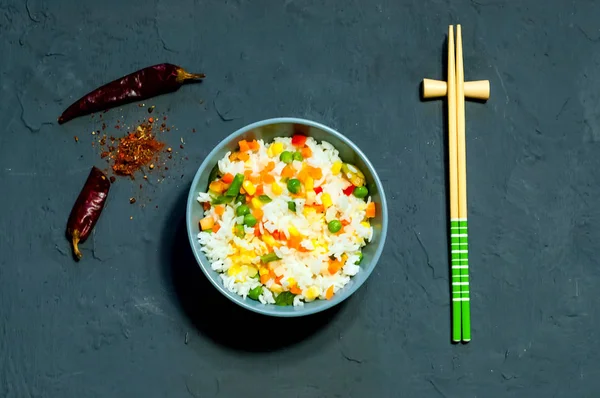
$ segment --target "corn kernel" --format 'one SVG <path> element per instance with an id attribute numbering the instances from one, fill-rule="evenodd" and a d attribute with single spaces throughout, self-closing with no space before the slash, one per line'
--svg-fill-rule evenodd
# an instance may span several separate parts
<path id="1" fill-rule="evenodd" d="M 238 274 L 241 270 L 241 267 L 237 265 L 233 265 L 227 271 L 229 276 L 233 276 Z"/>
<path id="2" fill-rule="evenodd" d="M 324 207 L 327 208 L 331 207 L 333 205 L 331 197 L 328 193 L 323 193 L 321 197 L 321 200 Z"/>
<path id="3" fill-rule="evenodd" d="M 247 180 L 245 180 L 242 185 L 242 186 L 248 195 L 254 195 L 256 192 L 256 188 L 252 183 L 251 181 Z"/>
<path id="4" fill-rule="evenodd" d="M 304 295 L 307 300 L 313 300 L 317 297 L 319 293 L 317 288 L 314 286 L 312 286 L 305 290 Z"/>
<path id="5" fill-rule="evenodd" d="M 258 272 L 258 270 L 256 268 L 252 267 L 248 267 L 248 272 L 247 270 L 248 277 L 252 278 L 256 276 Z"/>
<path id="6" fill-rule="evenodd" d="M 292 277 L 291 277 L 287 279 L 288 285 L 291 287 L 296 285 L 297 284 L 296 280 Z"/>
<path id="7" fill-rule="evenodd" d="M 283 144 L 280 142 L 275 142 L 277 143 L 273 143 L 270 147 L 272 150 L 274 156 L 276 156 L 283 152 Z"/>
<path id="8" fill-rule="evenodd" d="M 311 190 L 306 192 L 306 202 L 304 202 L 308 205 L 311 205 L 315 203 L 316 198 L 316 194 L 315 192 Z"/>
<path id="9" fill-rule="evenodd" d="M 259 269 L 259 273 L 262 277 L 262 275 L 265 275 L 269 274 L 269 269 L 266 267 L 262 267 Z"/>
<path id="10" fill-rule="evenodd" d="M 293 236 L 298 236 L 300 235 L 297 229 L 292 225 L 291 224 L 288 228 L 288 232 Z"/>
<path id="11" fill-rule="evenodd" d="M 306 177 L 305 184 L 304 182 L 306 191 L 310 191 L 314 190 L 314 179 L 311 177 Z"/>
<path id="12" fill-rule="evenodd" d="M 272 144 L 267 150 L 267 154 L 269 157 L 273 157 L 274 155 L 273 156 Z"/>
<path id="13" fill-rule="evenodd" d="M 280 195 L 283 191 L 281 186 L 275 182 L 274 181 L 271 185 L 271 187 L 273 194 L 278 195 Z"/>
<path id="14" fill-rule="evenodd" d="M 276 246 L 276 242 L 274 238 L 271 235 L 265 234 L 262 238 L 265 243 L 271 247 Z"/>
<path id="15" fill-rule="evenodd" d="M 339 174 L 341 170 L 342 164 L 340 161 L 335 161 L 331 168 L 331 171 L 334 176 L 335 175 Z"/>
<path id="16" fill-rule="evenodd" d="M 251 202 L 252 206 L 256 209 L 260 209 L 263 205 L 263 201 L 262 203 L 261 200 L 255 197 L 256 198 L 252 198 Z"/>
<path id="17" fill-rule="evenodd" d="M 370 228 L 370 223 L 365 221 L 364 221 L 360 223 L 362 224 L 361 225 L 366 228 Z"/>
<path id="18" fill-rule="evenodd" d="M 309 215 L 313 215 L 317 212 L 316 211 L 313 207 L 304 207 L 303 211 L 303 215 L 306 217 L 311 216 Z"/>
<path id="19" fill-rule="evenodd" d="M 274 285 L 273 283 L 269 289 L 274 293 L 281 293 L 283 290 L 282 286 L 274 283 Z"/>

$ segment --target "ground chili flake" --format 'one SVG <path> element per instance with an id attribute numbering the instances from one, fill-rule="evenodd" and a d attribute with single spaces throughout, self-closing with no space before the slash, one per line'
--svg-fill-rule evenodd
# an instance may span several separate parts
<path id="1" fill-rule="evenodd" d="M 144 166 L 155 160 L 159 152 L 164 148 L 165 144 L 157 140 L 152 132 L 152 125 L 143 122 L 135 131 L 120 139 L 118 144 L 117 151 L 112 168 L 115 173 L 119 175 L 126 175 L 130 176 L 139 170 Z M 150 164 L 150 169 L 154 168 Z"/>

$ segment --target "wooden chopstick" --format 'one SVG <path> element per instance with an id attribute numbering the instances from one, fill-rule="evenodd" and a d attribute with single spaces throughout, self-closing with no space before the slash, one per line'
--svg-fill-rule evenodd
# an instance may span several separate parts
<path id="1" fill-rule="evenodd" d="M 460 260 L 460 277 L 453 279 L 458 279 L 459 286 L 461 290 L 461 295 L 460 299 L 461 307 L 462 329 L 462 341 L 467 342 L 471 340 L 470 309 L 469 275 L 468 252 L 468 232 L 467 209 L 467 187 L 466 164 L 465 111 L 464 74 L 463 57 L 461 25 L 457 25 L 456 30 L 457 35 L 456 40 L 456 115 L 458 186 L 458 223 L 457 236 L 459 245 L 455 246 L 458 250 Z"/>
<path id="2" fill-rule="evenodd" d="M 460 253 L 456 253 L 459 241 L 453 237 L 458 231 L 459 208 L 458 185 L 458 175 L 457 132 L 457 97 L 454 32 L 454 28 L 450 24 L 448 35 L 448 72 L 447 87 L 448 109 L 448 123 L 449 173 L 450 195 L 450 225 L 451 247 L 452 324 L 452 339 L 455 343 L 462 340 L 462 295 L 460 282 L 461 278 L 461 260 Z"/>

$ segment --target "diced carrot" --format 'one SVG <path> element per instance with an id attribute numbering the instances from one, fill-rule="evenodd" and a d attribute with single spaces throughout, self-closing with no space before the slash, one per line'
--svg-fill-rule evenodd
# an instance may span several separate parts
<path id="1" fill-rule="evenodd" d="M 261 236 L 259 225 L 259 223 L 257 223 L 254 228 L 254 235 L 258 237 L 259 236 Z"/>
<path id="2" fill-rule="evenodd" d="M 264 171 L 272 171 L 275 167 L 275 163 L 271 161 L 265 166 Z"/>
<path id="3" fill-rule="evenodd" d="M 250 148 L 248 142 L 246 140 L 242 140 L 238 142 L 241 153 L 242 152 L 245 152 L 249 150 Z"/>
<path id="4" fill-rule="evenodd" d="M 228 184 L 231 184 L 234 178 L 234 177 L 231 173 L 227 173 L 220 179 L 224 182 Z"/>
<path id="5" fill-rule="evenodd" d="M 249 178 L 250 182 L 251 182 L 256 185 L 257 183 L 258 185 L 261 181 L 260 175 L 251 175 Z"/>
<path id="6" fill-rule="evenodd" d="M 249 159 L 249 155 L 248 152 L 240 152 L 238 155 L 238 159 L 242 161 L 247 161 Z"/>
<path id="7" fill-rule="evenodd" d="M 334 274 L 338 272 L 342 267 L 342 263 L 339 261 L 335 260 L 331 260 L 329 263 L 328 268 L 329 273 L 333 275 Z"/>
<path id="8" fill-rule="evenodd" d="M 350 222 L 346 220 L 341 220 L 341 222 L 342 226 L 346 226 L 350 224 Z"/>
<path id="9" fill-rule="evenodd" d="M 309 158 L 312 156 L 312 150 L 308 147 L 304 147 L 303 149 L 302 147 L 301 153 L 304 159 Z"/>
<path id="10" fill-rule="evenodd" d="M 234 161 L 238 160 L 238 152 L 234 152 L 230 154 L 229 159 L 229 160 L 233 162 Z"/>
<path id="11" fill-rule="evenodd" d="M 205 210 L 205 211 L 210 209 L 211 207 L 211 206 L 210 202 L 203 202 L 202 207 L 203 205 L 203 210 Z"/>
<path id="12" fill-rule="evenodd" d="M 296 134 L 292 136 L 292 145 L 293 145 L 297 147 L 302 147 L 305 145 L 307 138 L 305 135 L 297 134 Z"/>
<path id="13" fill-rule="evenodd" d="M 267 172 L 265 172 L 261 174 L 261 176 L 262 182 L 265 184 L 271 184 L 276 181 L 275 180 L 273 176 L 269 173 Z"/>
<path id="14" fill-rule="evenodd" d="M 290 178 L 294 176 L 295 172 L 295 170 L 292 166 L 288 164 L 283 169 L 281 173 L 281 176 L 286 178 Z"/>
<path id="15" fill-rule="evenodd" d="M 217 223 L 216 222 L 212 228 L 213 233 L 219 232 L 217 231 L 221 228 L 220 224 Z"/>
<path id="16" fill-rule="evenodd" d="M 255 140 L 252 141 L 248 143 L 249 145 L 250 150 L 255 151 L 259 150 L 260 148 L 260 147 L 259 143 Z"/>
<path id="17" fill-rule="evenodd" d="M 253 170 L 245 170 L 244 173 L 244 177 L 245 179 L 249 179 L 250 175 L 251 177 L 252 171 Z"/>
<path id="18" fill-rule="evenodd" d="M 322 192 L 323 191 L 322 187 L 315 187 L 314 190 L 316 194 L 318 194 Z"/>
<path id="19" fill-rule="evenodd" d="M 225 208 L 223 205 L 218 205 L 216 206 L 215 207 L 215 213 L 220 216 L 224 214 Z"/>
<path id="20" fill-rule="evenodd" d="M 263 217 L 264 215 L 264 211 L 263 213 L 262 209 L 256 208 L 252 210 L 252 213 L 255 218 L 260 221 Z"/>
<path id="21" fill-rule="evenodd" d="M 218 180 L 214 181 L 209 184 L 209 190 L 219 193 L 222 193 L 225 189 L 225 185 L 222 181 Z"/>
<path id="22" fill-rule="evenodd" d="M 271 234 L 272 235 L 274 239 L 278 240 L 282 239 L 280 237 L 280 232 L 278 230 L 274 230 Z"/>
<path id="23" fill-rule="evenodd" d="M 325 210 L 323 205 L 315 204 L 312 207 L 319 213 L 323 213 Z"/>
<path id="24" fill-rule="evenodd" d="M 304 183 L 309 175 L 308 169 L 304 168 L 298 173 L 297 177 L 298 179 L 299 180 Z"/>
<path id="25" fill-rule="evenodd" d="M 315 180 L 318 180 L 322 178 L 322 172 L 321 168 L 310 167 L 309 172 L 310 176 Z"/>
<path id="26" fill-rule="evenodd" d="M 298 295 L 302 293 L 302 291 L 298 286 L 294 286 L 290 288 L 290 292 L 293 294 Z"/>
<path id="27" fill-rule="evenodd" d="M 269 280 L 271 276 L 269 275 L 271 274 L 265 274 L 260 276 L 260 281 L 262 284 L 266 284 Z"/>
<path id="28" fill-rule="evenodd" d="M 284 275 L 283 274 L 280 276 L 275 278 L 275 283 L 280 284 L 281 284 L 281 281 Z"/>
<path id="29" fill-rule="evenodd" d="M 202 231 L 205 231 L 212 228 L 214 225 L 214 221 L 213 217 L 209 216 L 207 216 L 200 220 L 199 224 Z"/>
<path id="30" fill-rule="evenodd" d="M 252 196 L 251 195 L 247 195 L 246 193 L 246 203 L 250 203 L 252 199 Z"/>
<path id="31" fill-rule="evenodd" d="M 256 191 L 255 196 L 263 195 L 264 193 L 264 188 L 262 184 L 256 186 Z"/>
<path id="32" fill-rule="evenodd" d="M 333 289 L 333 285 L 332 285 L 327 289 L 326 294 L 326 299 L 329 300 L 333 297 L 334 294 Z"/>
<path id="33" fill-rule="evenodd" d="M 301 236 L 294 236 L 290 235 L 289 240 L 288 238 L 287 246 L 294 249 L 299 250 L 300 248 L 300 244 L 303 239 Z"/>
<path id="34" fill-rule="evenodd" d="M 374 202 L 370 202 L 367 206 L 366 213 L 366 217 L 369 218 L 374 218 L 376 215 L 376 206 Z"/>

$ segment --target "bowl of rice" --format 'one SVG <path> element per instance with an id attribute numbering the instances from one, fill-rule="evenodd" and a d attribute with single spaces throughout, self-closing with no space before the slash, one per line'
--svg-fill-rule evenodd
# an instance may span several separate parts
<path id="1" fill-rule="evenodd" d="M 282 317 L 296 317 L 317 313 L 339 304 L 359 289 L 375 268 L 385 244 L 388 218 L 385 194 L 374 167 L 358 147 L 342 134 L 317 122 L 295 118 L 276 118 L 256 122 L 238 130 L 219 143 L 203 161 L 192 183 L 187 202 L 187 232 L 194 255 L 203 272 L 213 285 L 230 300 L 249 310 L 266 315 Z"/>

